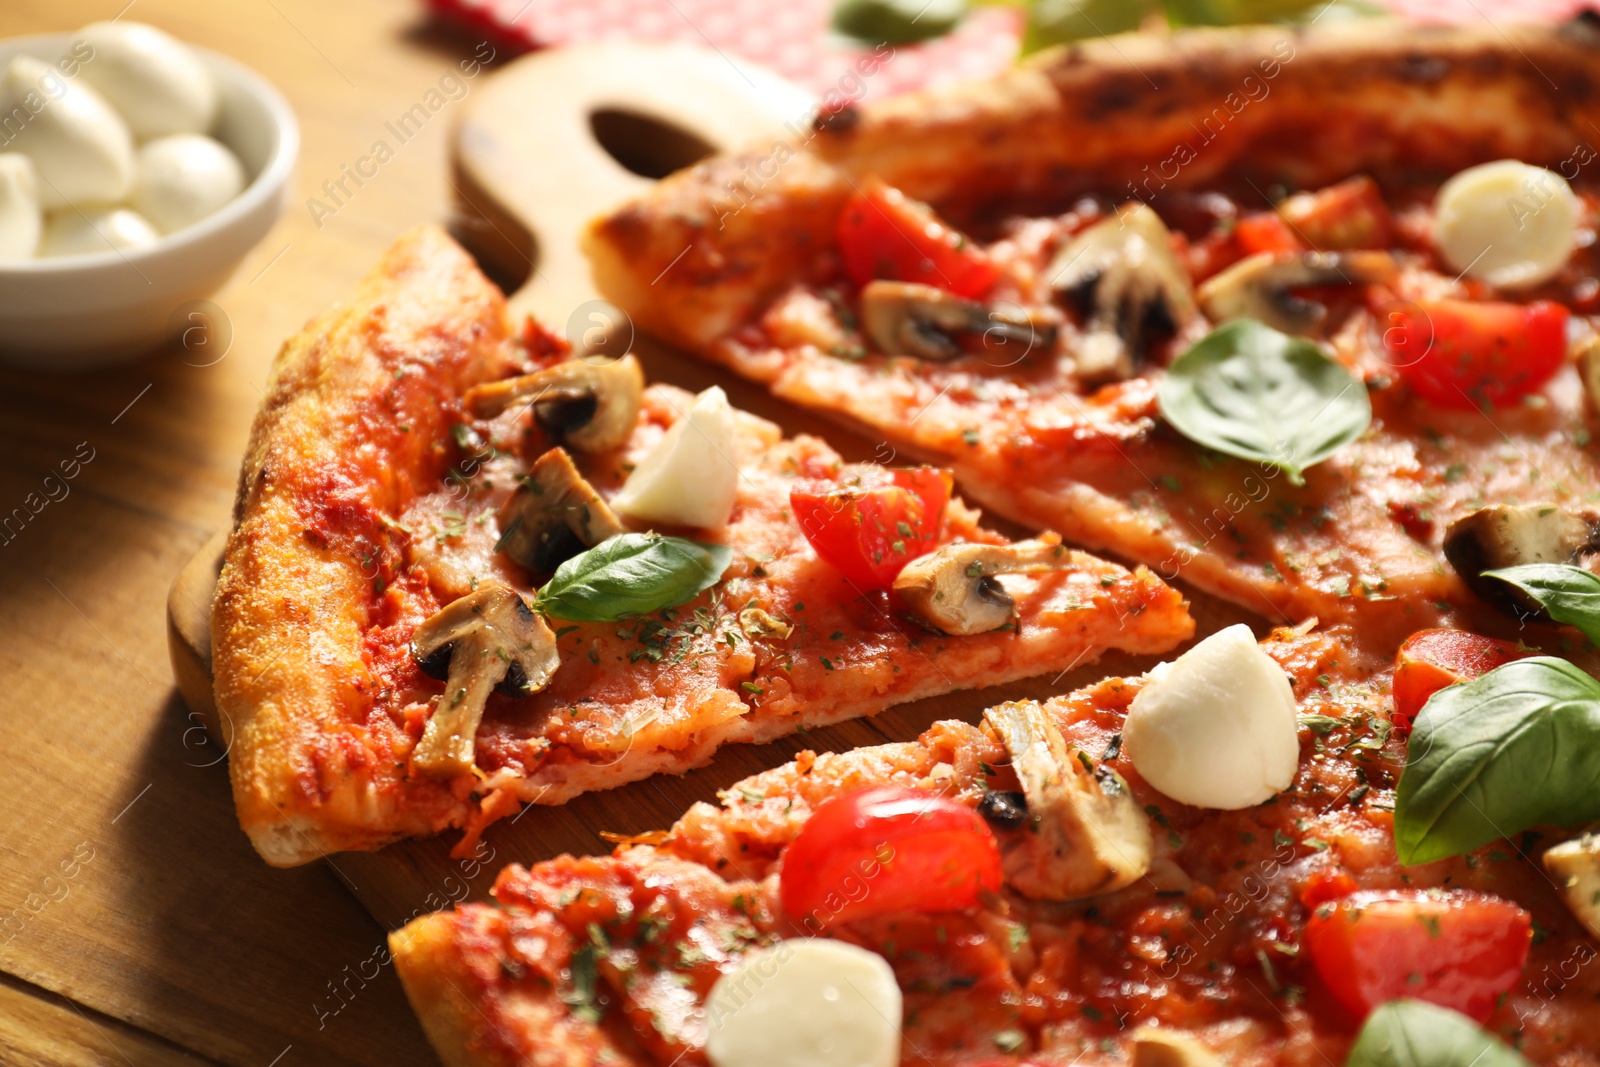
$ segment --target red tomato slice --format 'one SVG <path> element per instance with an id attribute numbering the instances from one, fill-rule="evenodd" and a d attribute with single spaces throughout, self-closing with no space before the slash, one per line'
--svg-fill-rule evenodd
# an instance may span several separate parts
<path id="1" fill-rule="evenodd" d="M 1393 239 L 1393 218 L 1375 182 L 1368 176 L 1359 176 L 1315 192 L 1298 193 L 1285 199 L 1277 208 L 1281 217 L 1310 247 L 1324 251 L 1354 249 L 1382 249 L 1390 247 Z"/>
<path id="2" fill-rule="evenodd" d="M 1485 894 L 1459 890 L 1398 890 L 1359 893 L 1317 906 L 1305 928 L 1303 946 L 1330 992 L 1353 1013 L 1363 1017 L 1384 1002 L 1402 997 L 1415 998 L 1461 1012 L 1481 1023 L 1495 1010 L 1501 996 L 1519 982 L 1530 947 L 1531 915 L 1511 902 Z"/>
<path id="3" fill-rule="evenodd" d="M 1264 252 L 1278 253 L 1304 250 L 1306 246 L 1295 233 L 1276 212 L 1267 212 L 1239 218 L 1236 222 L 1232 236 L 1243 257 Z"/>
<path id="4" fill-rule="evenodd" d="M 1397 653 L 1393 687 L 1395 709 L 1392 720 L 1397 733 L 1406 737 L 1425 703 L 1438 689 L 1472 680 L 1505 663 L 1536 654 L 1513 643 L 1463 631 L 1444 629 L 1427 629 L 1415 633 L 1405 641 Z"/>
<path id="5" fill-rule="evenodd" d="M 847 204 L 838 224 L 838 240 L 846 274 L 859 286 L 878 278 L 928 284 L 974 300 L 985 295 L 999 276 L 999 270 L 984 251 L 958 231 L 941 221 L 928 206 L 875 179 L 868 179 Z"/>
<path id="6" fill-rule="evenodd" d="M 1465 410 L 1494 408 L 1511 403 L 1543 385 L 1566 360 L 1568 308 L 1546 300 L 1526 304 L 1440 300 L 1420 303 L 1405 303 L 1388 309 L 1384 342 L 1400 375 L 1419 396 L 1439 406 Z"/>
<path id="7" fill-rule="evenodd" d="M 831 482 L 800 482 L 790 492 L 791 511 L 816 552 L 862 591 L 889 589 L 905 564 L 935 548 L 942 532 L 944 511 L 950 499 L 953 480 L 949 471 L 928 467 L 880 471 L 850 486 Z"/>
<path id="8" fill-rule="evenodd" d="M 922 790 L 900 787 L 876 787 L 833 798 L 818 807 L 785 852 L 778 888 L 784 913 L 809 928 L 885 914 L 951 911 L 975 907 L 982 893 L 998 891 L 1003 877 L 998 842 L 980 814 L 970 806 Z"/>

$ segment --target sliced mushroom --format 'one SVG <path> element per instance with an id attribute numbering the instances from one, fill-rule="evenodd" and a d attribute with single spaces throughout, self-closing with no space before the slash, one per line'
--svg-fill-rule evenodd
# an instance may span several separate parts
<path id="1" fill-rule="evenodd" d="M 1596 409 L 1600 411 L 1600 333 L 1586 338 L 1574 346 L 1577 365 L 1591 403 Z"/>
<path id="2" fill-rule="evenodd" d="M 632 355 L 610 362 L 592 362 L 579 358 L 567 360 L 531 374 L 475 386 L 465 394 L 466 409 L 479 418 L 493 418 L 517 403 L 531 403 L 539 426 L 557 442 L 582 452 L 604 452 L 622 446 L 637 425 L 644 383 L 642 369 Z"/>
<path id="3" fill-rule="evenodd" d="M 497 547 L 529 570 L 542 573 L 552 571 L 569 558 L 624 531 L 620 521 L 596 490 L 583 478 L 564 449 L 554 448 L 541 455 L 497 515 L 502 534 Z"/>
<path id="4" fill-rule="evenodd" d="M 1390 253 L 1375 251 L 1259 253 L 1248 257 L 1207 280 L 1199 289 L 1199 301 L 1209 318 L 1218 323 L 1249 317 L 1286 333 L 1311 334 L 1319 328 L 1328 314 L 1325 306 L 1294 293 L 1295 288 L 1393 282 L 1399 270 Z"/>
<path id="5" fill-rule="evenodd" d="M 1026 801 L 1027 817 L 1021 829 L 1000 833 L 1005 881 L 1025 897 L 1041 900 L 1074 900 L 1115 891 L 1146 874 L 1152 861 L 1153 841 L 1148 820 L 1122 778 L 1103 764 L 1092 770 L 1070 754 L 1063 735 L 1043 705 L 1033 701 L 1015 701 L 985 710 L 983 719 L 1009 752 Z"/>
<path id="6" fill-rule="evenodd" d="M 1573 914 L 1592 936 L 1600 939 L 1600 834 L 1589 833 L 1546 850 L 1542 860 L 1543 865 L 1560 890 L 1564 900 Z"/>
<path id="7" fill-rule="evenodd" d="M 1499 611 L 1525 618 L 1547 618 L 1541 607 L 1509 583 L 1483 577 L 1485 571 L 1521 565 L 1541 563 L 1558 564 L 1575 563 L 1586 552 L 1600 548 L 1600 529 L 1592 517 L 1578 515 L 1554 503 L 1526 505 L 1491 505 L 1456 520 L 1449 526 L 1443 544 L 1444 554 L 1470 589 Z"/>
<path id="8" fill-rule="evenodd" d="M 1044 572 L 1069 568 L 1077 563 L 1074 554 L 1061 544 L 1043 540 L 1032 540 L 1006 545 L 994 545 L 957 542 L 907 563 L 893 585 L 915 618 L 934 629 L 953 635 L 969 635 L 1000 629 L 1015 618 L 1015 601 L 998 580 L 999 575 Z"/>
<path id="9" fill-rule="evenodd" d="M 1133 376 L 1143 366 L 1151 339 L 1172 334 L 1197 314 L 1190 276 L 1173 251 L 1171 234 L 1154 210 L 1141 202 L 1125 204 L 1114 216 L 1088 228 L 1059 251 L 1048 269 L 1054 293 L 1075 307 L 1086 323 L 1087 331 L 1076 354 L 1076 375 L 1085 382 L 1119 381 Z"/>
<path id="10" fill-rule="evenodd" d="M 781 641 L 787 640 L 793 632 L 793 625 L 773 616 L 762 608 L 757 606 L 750 606 L 739 612 L 738 619 L 741 628 L 745 635 L 753 640 L 771 637 Z"/>
<path id="11" fill-rule="evenodd" d="M 1132 1067 L 1224 1067 L 1223 1061 L 1206 1047 L 1188 1036 L 1169 1030 L 1146 1026 L 1135 1032 L 1131 1037 L 1132 1055 Z"/>
<path id="12" fill-rule="evenodd" d="M 467 596 L 455 600 L 419 626 L 413 636 L 410 651 L 424 672 L 447 683 L 411 759 L 412 768 L 426 775 L 448 777 L 471 771 L 474 761 L 474 741 L 491 689 L 510 695 L 525 695 L 544 689 L 560 663 L 554 634 L 513 589 L 500 582 L 487 582 Z"/>
<path id="13" fill-rule="evenodd" d="M 933 361 L 951 360 L 967 353 L 962 341 L 988 337 L 997 342 L 1021 345 L 1024 351 L 1054 346 L 1056 326 L 1035 321 L 1019 308 L 992 307 L 924 284 L 879 280 L 868 283 L 861 293 L 861 319 L 864 331 L 877 349 L 886 354 L 906 354 Z"/>

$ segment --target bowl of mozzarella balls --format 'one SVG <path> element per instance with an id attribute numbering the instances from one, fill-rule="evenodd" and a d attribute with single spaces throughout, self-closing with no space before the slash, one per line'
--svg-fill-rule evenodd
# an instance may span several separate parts
<path id="1" fill-rule="evenodd" d="M 92 24 L 75 33 L 0 40 L 0 362 L 36 369 L 74 370 L 134 358 L 193 330 L 196 306 L 227 280 L 246 253 L 264 237 L 282 211 L 298 146 L 298 127 L 286 100 L 261 77 L 227 57 L 191 46 L 153 26 L 120 20 Z"/>

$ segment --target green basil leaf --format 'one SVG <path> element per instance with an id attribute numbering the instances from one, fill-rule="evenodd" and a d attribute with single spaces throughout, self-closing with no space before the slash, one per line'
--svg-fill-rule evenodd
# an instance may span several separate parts
<path id="1" fill-rule="evenodd" d="M 1484 576 L 1500 579 L 1518 588 L 1543 607 L 1552 620 L 1576 626 L 1591 642 L 1600 648 L 1600 577 L 1577 566 L 1550 564 L 1530 564 L 1484 572 Z"/>
<path id="2" fill-rule="evenodd" d="M 1527 1060 L 1463 1015 L 1451 1010 L 1417 1000 L 1396 1000 L 1380 1006 L 1367 1020 L 1349 1054 L 1345 1067 L 1530 1067 Z"/>
<path id="3" fill-rule="evenodd" d="M 1217 328 L 1174 360 L 1158 391 L 1161 414 L 1175 429 L 1194 442 L 1234 457 L 1279 466 L 1295 485 L 1303 484 L 1303 471 L 1360 437 L 1371 421 L 1371 404 L 1364 384 L 1310 341 L 1284 334 L 1254 320 L 1240 319 Z"/>
<path id="4" fill-rule="evenodd" d="M 1381 6 L 1364 0 L 1163 0 L 1169 21 L 1174 26 L 1223 26 L 1256 23 L 1290 23 L 1311 20 L 1319 22 L 1342 18 L 1388 14 Z"/>
<path id="5" fill-rule="evenodd" d="M 840 33 L 871 44 L 897 44 L 912 43 L 944 35 L 954 29 L 967 12 L 967 0 L 837 0 L 832 15 L 833 28 Z"/>
<path id="6" fill-rule="evenodd" d="M 1409 743 L 1410 755 L 1396 792 L 1394 826 L 1396 852 L 1402 864 L 1419 864 L 1457 855 L 1540 824 L 1567 825 L 1600 817 L 1600 683 L 1568 661 L 1542 656 L 1510 662 L 1471 681 L 1440 689 L 1426 702 L 1415 723 Z"/>
<path id="7" fill-rule="evenodd" d="M 1144 18 L 1154 8 L 1154 0 L 1029 0 L 1026 31 L 1023 39 L 1022 54 L 1026 55 L 1052 45 L 1136 30 L 1140 28 Z"/>
<path id="8" fill-rule="evenodd" d="M 553 618 L 577 622 L 608 622 L 682 604 L 719 581 L 733 557 L 730 547 L 652 533 L 628 533 L 615 536 L 563 563 L 537 595 L 534 608 Z"/>

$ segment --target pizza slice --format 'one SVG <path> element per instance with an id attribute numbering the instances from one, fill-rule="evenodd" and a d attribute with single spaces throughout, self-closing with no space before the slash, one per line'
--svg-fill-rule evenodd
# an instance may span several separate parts
<path id="1" fill-rule="evenodd" d="M 999 78 L 822 114 L 804 137 L 708 161 L 674 175 L 590 227 L 585 239 L 599 287 L 648 330 L 768 386 L 775 395 L 869 426 L 912 454 L 953 467 L 965 492 L 1005 517 L 1138 561 L 1284 623 L 1311 617 L 1353 623 L 1380 661 L 1412 630 L 1480 608 L 1443 556 L 1472 584 L 1484 568 L 1536 559 L 1564 562 L 1591 548 L 1600 477 L 1580 356 L 1593 348 L 1597 305 L 1594 58 L 1600 51 L 1598 20 L 1587 15 L 1564 25 L 1399 28 L 1387 21 L 1118 37 L 1043 54 Z M 1524 532 L 1481 558 L 1474 524 Z"/>
<path id="2" fill-rule="evenodd" d="M 508 1067 L 513 1064 L 1021 1064 L 1122 1063 L 1199 1067 L 1342 1063 L 1362 1030 L 1423 1016 L 1414 1044 L 1491 1041 L 1474 1024 L 1515 1044 L 1534 1063 L 1588 1063 L 1600 1055 L 1592 902 L 1600 849 L 1584 837 L 1550 850 L 1553 882 L 1527 856 L 1563 834 L 1531 834 L 1510 845 L 1491 831 L 1422 865 L 1403 866 L 1396 854 L 1397 801 L 1405 803 L 1410 719 L 1395 711 L 1390 673 L 1366 674 L 1348 634 L 1281 629 L 1258 646 L 1242 625 L 1222 631 L 1144 677 L 1107 680 L 1067 696 L 990 707 L 980 724 L 938 722 L 916 741 L 800 758 L 735 785 L 717 806 L 697 803 L 669 831 L 639 838 L 604 858 L 562 858 L 501 872 L 490 903 L 468 903 L 414 920 L 389 939 L 398 972 L 434 1046 L 450 1067 Z M 1429 689 L 1502 665 L 1554 664 L 1470 633 L 1426 630 L 1402 661 L 1408 714 Z"/>
<path id="3" fill-rule="evenodd" d="M 925 696 L 1063 670 L 1112 649 L 1164 652 L 1194 632 L 1183 598 L 1144 569 L 1130 571 L 1065 547 L 1052 535 L 1014 544 L 981 527 L 942 471 L 847 464 L 820 439 L 784 439 L 773 424 L 732 409 L 718 388 L 694 397 L 668 386 L 646 387 L 633 357 L 586 362 L 532 323 L 514 338 L 500 294 L 441 231 L 423 228 L 399 240 L 349 303 L 312 322 L 280 355 L 252 435 L 212 618 L 217 706 L 232 726 L 231 773 L 241 823 L 267 861 L 290 866 L 339 849 L 372 849 L 398 837 L 467 827 L 466 850 L 486 824 L 526 803 L 558 804 L 579 793 L 704 764 L 722 743 L 763 741 Z"/>

